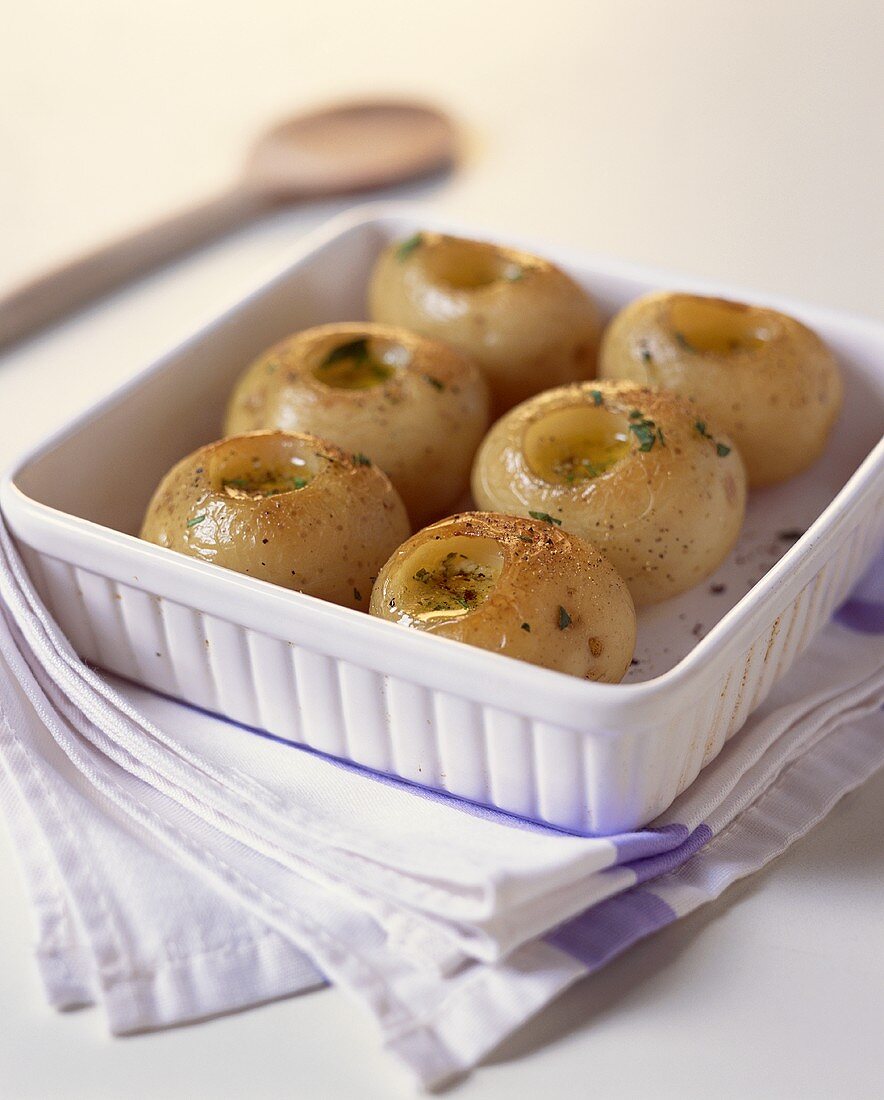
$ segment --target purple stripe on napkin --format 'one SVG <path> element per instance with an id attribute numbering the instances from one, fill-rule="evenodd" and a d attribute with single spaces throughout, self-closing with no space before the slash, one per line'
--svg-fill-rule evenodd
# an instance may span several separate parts
<path id="1" fill-rule="evenodd" d="M 615 835 L 610 837 L 617 849 L 617 864 L 621 865 L 643 860 L 676 849 L 688 839 L 689 831 L 685 825 L 675 823 L 652 829 Z"/>
<path id="2" fill-rule="evenodd" d="M 624 894 L 607 899 L 581 915 L 569 921 L 545 937 L 545 942 L 563 951 L 585 965 L 591 972 L 598 969 L 638 940 L 674 921 L 677 915 L 670 906 L 650 891 L 634 887 Z"/>
<path id="3" fill-rule="evenodd" d="M 666 852 L 643 859 L 635 860 L 627 864 L 628 868 L 636 874 L 637 883 L 642 883 L 677 868 L 706 844 L 713 835 L 711 830 L 706 824 L 701 824 L 687 836 L 683 843 Z"/>
<path id="4" fill-rule="evenodd" d="M 884 604 L 857 598 L 848 599 L 835 613 L 834 620 L 840 624 L 857 632 L 868 634 L 884 634 Z"/>

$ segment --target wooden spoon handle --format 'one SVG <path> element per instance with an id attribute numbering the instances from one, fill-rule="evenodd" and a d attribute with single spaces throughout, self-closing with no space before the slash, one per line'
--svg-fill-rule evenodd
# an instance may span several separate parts
<path id="1" fill-rule="evenodd" d="M 216 197 L 113 242 L 22 285 L 0 300 L 0 347 L 10 344 L 111 290 L 258 216 L 269 204 L 266 197 L 244 188 L 235 187 Z"/>

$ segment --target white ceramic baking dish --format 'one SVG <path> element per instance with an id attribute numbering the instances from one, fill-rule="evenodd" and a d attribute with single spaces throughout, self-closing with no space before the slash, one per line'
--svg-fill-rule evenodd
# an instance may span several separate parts
<path id="1" fill-rule="evenodd" d="M 684 287 L 772 304 L 798 315 L 828 340 L 845 368 L 847 401 L 825 458 L 796 480 L 752 495 L 741 543 L 714 577 L 688 594 L 640 612 L 637 660 L 623 685 L 592 684 L 414 631 L 177 555 L 133 537 L 158 478 L 181 456 L 219 435 L 227 394 L 243 366 L 273 340 L 314 323 L 363 318 L 366 277 L 384 243 L 427 227 L 483 238 L 482 228 L 442 225 L 416 211 L 375 207 L 340 218 L 302 243 L 287 268 L 68 427 L 19 460 L 2 482 L 2 506 L 44 600 L 85 660 L 244 725 L 361 765 L 573 830 L 605 833 L 638 827 L 662 811 L 716 754 L 794 661 L 858 577 L 884 535 L 884 326 L 747 292 L 583 256 L 546 244 L 510 238 L 508 242 L 551 257 L 591 290 L 608 313 L 652 287 Z"/>

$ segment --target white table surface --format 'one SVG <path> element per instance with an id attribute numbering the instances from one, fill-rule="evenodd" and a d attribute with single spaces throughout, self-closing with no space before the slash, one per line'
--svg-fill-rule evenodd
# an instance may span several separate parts
<path id="1" fill-rule="evenodd" d="M 456 217 L 884 318 L 881 209 L 884 10 L 878 1 L 692 0 L 398 3 L 188 0 L 77 0 L 33 0 L 5 7 L 0 51 L 0 288 L 96 241 L 223 185 L 254 128 L 296 105 L 360 91 L 418 93 L 444 103 L 467 124 L 465 164 L 452 180 L 399 193 L 429 200 Z M 884 775 L 843 801 L 815 832 L 765 871 L 706 909 L 634 949 L 529 1025 L 454 1095 L 472 1097 L 880 1097 L 884 1039 Z M 44 1006 L 30 952 L 31 930 L 7 838 L 0 834 L 0 1095 L 11 1100 L 63 1098 L 376 1098 L 407 1095 L 359 1008 L 331 989 L 177 1031 L 110 1040 L 96 1009 L 58 1016 Z M 113 298 L 0 359 L 0 463 L 92 401 L 284 261 L 299 234 L 342 205 L 281 213 Z"/>

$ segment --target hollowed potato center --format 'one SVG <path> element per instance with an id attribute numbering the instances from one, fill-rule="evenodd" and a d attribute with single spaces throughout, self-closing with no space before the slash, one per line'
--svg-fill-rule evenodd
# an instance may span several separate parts
<path id="1" fill-rule="evenodd" d="M 674 339 L 685 351 L 723 355 L 760 348 L 771 336 L 760 323 L 756 311 L 740 304 L 711 299 L 684 297 L 674 300 L 670 310 L 670 322 Z"/>
<path id="2" fill-rule="evenodd" d="M 495 588 L 503 566 L 503 557 L 497 543 L 491 539 L 461 536 L 426 543 L 417 549 L 402 565 L 398 589 L 395 595 L 395 611 L 412 625 L 427 627 L 439 622 L 460 618 L 472 612 L 484 602 Z"/>
<path id="3" fill-rule="evenodd" d="M 554 484 L 569 485 L 589 480 L 603 474 L 629 452 L 629 422 L 623 415 L 601 407 L 580 405 L 553 411 L 527 427 L 523 441 L 524 454 L 530 468 L 538 476 Z"/>
<path id="4" fill-rule="evenodd" d="M 209 475 L 216 489 L 233 499 L 260 499 L 300 490 L 308 485 L 317 472 L 317 458 L 312 455 L 305 457 L 288 448 L 269 445 L 263 440 L 255 440 L 253 446 L 248 446 L 216 455 Z"/>
<path id="5" fill-rule="evenodd" d="M 401 367 L 406 365 L 410 359 L 410 353 L 403 345 L 390 341 L 365 337 L 356 337 L 339 344 L 330 351 L 325 352 L 320 361 L 312 370 L 313 378 L 332 388 L 350 390 L 364 390 L 384 383 Z"/>
<path id="6" fill-rule="evenodd" d="M 502 280 L 515 281 L 524 275 L 522 267 L 493 246 L 475 242 L 444 239 L 426 251 L 425 263 L 430 276 L 437 282 L 458 290 L 467 290 L 483 288 Z"/>

